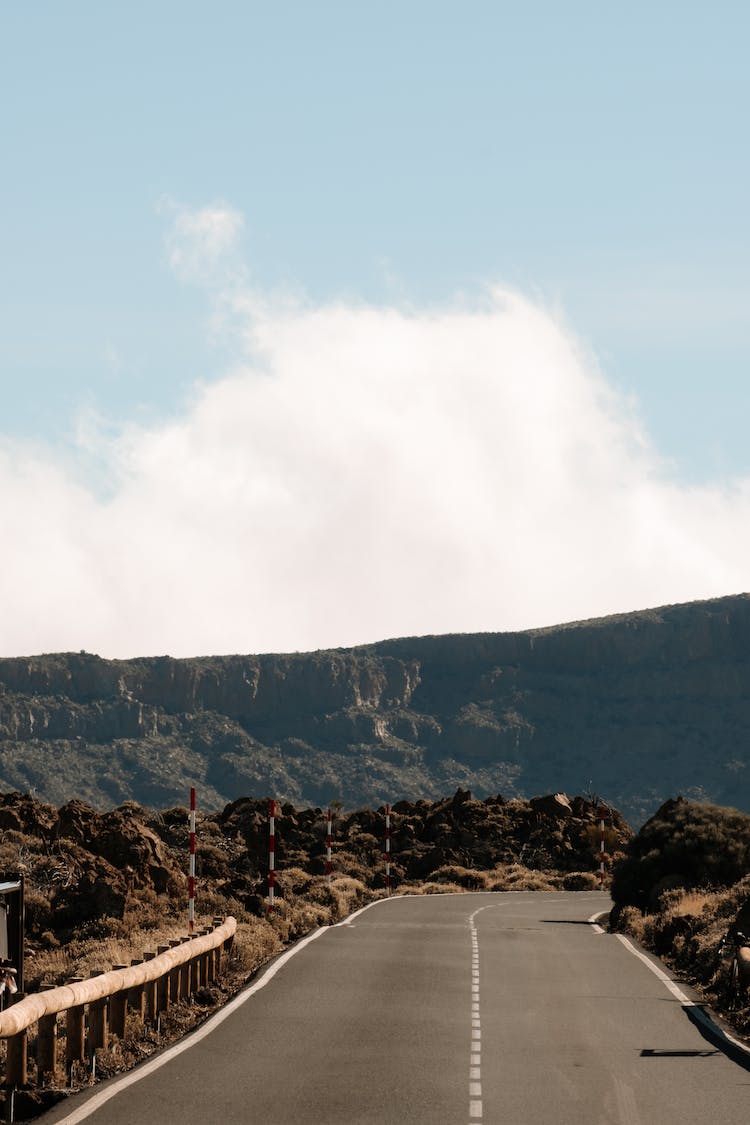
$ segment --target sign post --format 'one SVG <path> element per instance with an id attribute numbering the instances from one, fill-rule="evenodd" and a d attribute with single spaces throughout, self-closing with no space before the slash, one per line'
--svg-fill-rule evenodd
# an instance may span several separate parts
<path id="1" fill-rule="evenodd" d="M 275 800 L 270 798 L 269 817 L 269 871 L 268 886 L 269 914 L 273 914 L 274 908 L 275 868 Z"/>
<path id="2" fill-rule="evenodd" d="M 603 889 L 605 880 L 605 856 L 606 852 L 605 839 L 605 820 L 606 810 L 601 806 L 599 811 L 600 825 L 600 836 L 599 859 L 599 876 L 600 888 Z"/>
<path id="3" fill-rule="evenodd" d="M 385 883 L 387 896 L 390 896 L 391 876 L 391 839 L 390 816 L 390 804 L 385 804 Z"/>
<path id="4" fill-rule="evenodd" d="M 195 905 L 195 867 L 196 845 L 196 789 L 191 786 L 190 795 L 189 838 L 189 866 L 188 889 L 188 925 L 190 934 L 194 933 Z"/>

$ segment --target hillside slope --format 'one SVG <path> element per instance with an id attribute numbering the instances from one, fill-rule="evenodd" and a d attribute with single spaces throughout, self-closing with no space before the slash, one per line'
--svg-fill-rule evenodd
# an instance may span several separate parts
<path id="1" fill-rule="evenodd" d="M 216 807 L 239 796 L 271 794 L 298 804 L 319 804 L 339 797 L 347 807 L 384 800 L 432 798 L 462 785 L 481 797 L 496 792 L 523 797 L 552 790 L 599 793 L 638 824 L 667 797 L 680 793 L 750 810 L 750 595 L 742 595 L 520 633 L 462 635 L 400 639 L 351 649 L 302 654 L 107 661 L 85 652 L 0 660 L 0 789 L 27 789 L 58 805 L 75 796 L 102 808 L 129 798 L 154 807 L 183 801 L 191 783 L 199 785 L 203 807 Z"/>

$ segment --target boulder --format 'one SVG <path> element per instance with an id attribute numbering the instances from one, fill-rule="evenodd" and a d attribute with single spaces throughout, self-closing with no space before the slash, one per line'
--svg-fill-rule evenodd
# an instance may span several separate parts
<path id="1" fill-rule="evenodd" d="M 573 809 L 567 795 L 563 793 L 555 793 L 555 794 L 533 798 L 529 802 L 532 809 L 536 812 L 559 819 L 565 819 L 573 816 Z"/>

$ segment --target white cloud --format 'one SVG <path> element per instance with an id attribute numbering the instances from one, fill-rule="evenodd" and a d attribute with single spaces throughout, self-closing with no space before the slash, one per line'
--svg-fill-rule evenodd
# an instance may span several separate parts
<path id="1" fill-rule="evenodd" d="M 166 238 L 167 257 L 170 266 L 181 280 L 220 283 L 225 283 L 242 271 L 238 258 L 238 241 L 245 224 L 242 214 L 222 200 L 198 209 L 191 209 L 169 200 L 163 200 L 159 210 L 172 215 L 172 226 Z"/>
<path id="2" fill-rule="evenodd" d="M 237 289 L 237 272 L 215 298 L 231 306 L 249 358 L 218 382 L 197 389 L 191 407 L 159 429 L 125 429 L 113 439 L 88 422 L 78 440 L 108 481 L 107 496 L 50 454 L 16 446 L 0 456 L 0 518 L 5 531 L 0 583 L 0 649 L 4 655 L 83 648 L 109 656 L 303 650 L 411 634 L 515 629 L 739 591 L 745 587 L 750 546 L 750 482 L 739 481 L 730 488 L 684 488 L 670 479 L 629 404 L 610 388 L 591 357 L 556 315 L 514 293 L 497 288 L 475 306 L 405 311 L 335 303 L 314 308 Z M 197 212 L 177 211 L 170 242 L 171 260 L 181 276 L 216 284 L 218 264 L 233 256 L 242 218 L 223 204 Z"/>

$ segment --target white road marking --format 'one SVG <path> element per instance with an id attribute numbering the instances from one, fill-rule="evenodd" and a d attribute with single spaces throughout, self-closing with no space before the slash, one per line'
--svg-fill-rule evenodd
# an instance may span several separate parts
<path id="1" fill-rule="evenodd" d="M 142 1064 L 138 1068 L 99 1092 L 59 1121 L 59 1125 L 76 1125 L 87 1118 L 123 1090 L 161 1067 L 175 1057 L 199 1043 L 238 1008 L 270 981 L 289 960 L 311 942 L 324 934 L 329 927 L 322 927 L 299 941 L 290 949 L 275 960 L 255 983 L 230 1001 L 187 1038 L 162 1052 L 156 1057 Z"/>
<path id="2" fill-rule="evenodd" d="M 629 951 L 646 965 L 649 969 L 668 989 L 680 1002 L 689 1005 L 693 1003 L 683 990 L 658 966 L 643 953 L 638 950 L 627 937 L 617 933 L 618 939 Z"/>
<path id="3" fill-rule="evenodd" d="M 137 1070 L 124 1075 L 106 1088 L 95 1094 L 65 1117 L 60 1119 L 58 1125 L 76 1125 L 90 1116 L 120 1092 L 152 1073 L 178 1055 L 200 1042 L 254 994 L 268 983 L 290 958 L 329 929 L 350 925 L 367 910 L 406 898 L 423 897 L 414 895 L 399 895 L 373 901 L 353 913 L 346 918 L 330 927 L 324 926 L 303 938 L 271 964 L 257 981 L 224 1006 L 186 1039 L 165 1050 L 156 1057 L 140 1065 Z M 472 1039 L 470 1061 L 472 1066 L 481 1066 L 481 1043 Z M 473 952 L 478 952 L 478 938 L 474 924 L 475 915 L 488 907 L 481 907 L 470 916 L 471 939 Z M 482 1100 L 470 1100 L 469 1115 L 474 1121 L 482 1117 Z M 472 1000 L 478 999 L 479 986 L 472 983 Z M 495 897 L 496 892 L 472 892 L 483 897 Z M 448 892 L 444 897 L 458 897 L 466 892 Z M 740 1046 L 739 1041 L 731 1039 Z M 510 892 L 520 894 L 524 892 Z"/>
<path id="4" fill-rule="evenodd" d="M 691 1017 L 704 1026 L 711 1034 L 714 1040 L 722 1040 L 729 1043 L 735 1048 L 739 1049 L 747 1058 L 750 1054 L 747 1045 L 716 1024 L 700 1005 L 691 1000 L 687 995 L 658 965 L 642 952 L 624 935 L 616 934 L 618 940 L 652 972 L 685 1007 L 690 1009 Z"/>
<path id="5" fill-rule="evenodd" d="M 476 915 L 488 907 L 481 907 L 469 916 L 469 925 L 472 949 L 471 992 L 471 1032 L 469 1082 L 469 1119 L 475 1123 L 483 1117 L 483 1110 L 481 1076 L 481 1026 L 479 996 L 479 944 L 475 921 Z"/>
<path id="6" fill-rule="evenodd" d="M 597 919 L 604 917 L 609 912 L 605 911 L 598 911 L 586 920 L 591 925 L 593 932 L 600 934 L 604 934 L 605 930 L 598 924 Z"/>

